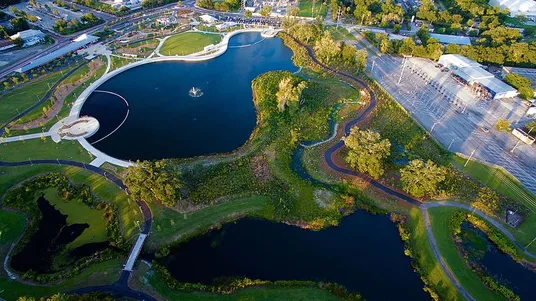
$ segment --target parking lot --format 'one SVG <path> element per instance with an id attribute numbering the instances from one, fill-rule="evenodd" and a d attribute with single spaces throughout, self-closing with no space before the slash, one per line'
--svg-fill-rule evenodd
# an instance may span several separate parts
<path id="1" fill-rule="evenodd" d="M 520 143 L 513 153 L 511 151 L 519 140 L 509 132 L 495 130 L 495 123 L 501 119 L 508 119 L 515 128 L 529 121 L 524 115 L 529 106 L 518 98 L 507 100 L 484 100 L 468 87 L 457 81 L 451 74 L 436 67 L 432 61 L 416 58 L 407 59 L 405 68 L 403 58 L 386 55 L 376 56 L 369 52 L 369 60 L 367 64 L 367 71 L 425 128 L 443 145 L 450 150 L 468 156 L 472 156 L 477 159 L 501 166 L 518 178 L 527 188 L 536 193 L 536 152 L 534 147 Z"/>
<path id="2" fill-rule="evenodd" d="M 33 24 L 44 29 L 52 31 L 53 27 L 57 20 L 63 18 L 69 20 L 75 18 L 79 19 L 84 12 L 74 12 L 70 10 L 60 7 L 50 1 L 46 0 L 36 0 L 40 7 L 28 7 L 28 2 L 23 2 L 11 5 L 18 9 L 25 12 L 30 15 L 40 18 L 41 19 Z M 12 12 L 7 8 L 2 11 L 12 15 Z"/>

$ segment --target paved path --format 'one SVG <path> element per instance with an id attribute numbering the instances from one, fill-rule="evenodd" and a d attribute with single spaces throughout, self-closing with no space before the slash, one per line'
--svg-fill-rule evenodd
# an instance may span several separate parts
<path id="1" fill-rule="evenodd" d="M 463 287 L 457 279 L 443 259 L 439 251 L 431 228 L 429 216 L 426 208 L 421 206 L 421 210 L 425 223 L 428 239 L 432 247 L 433 252 L 435 256 L 438 260 L 442 269 L 453 284 L 462 295 L 468 300 L 475 300 Z"/>
<path id="2" fill-rule="evenodd" d="M 365 175 L 361 174 L 342 166 L 337 165 L 332 158 L 335 152 L 344 146 L 344 142 L 340 141 L 326 150 L 324 155 L 327 165 L 332 169 L 343 174 L 359 177 L 381 191 L 387 194 L 403 200 L 409 203 L 420 207 L 422 203 L 410 196 L 397 191 L 386 186 Z M 370 87 L 360 79 L 348 74 L 338 71 L 319 62 L 314 55 L 314 51 L 293 37 L 289 35 L 295 41 L 307 49 L 308 54 L 314 62 L 325 69 L 343 77 L 350 79 L 354 87 L 366 89 L 370 96 L 370 101 L 367 108 L 357 117 L 349 122 L 345 127 L 345 133 L 346 137 L 350 133 L 350 129 L 355 125 L 366 118 L 373 110 L 377 103 L 376 96 Z M 439 262 L 442 269 L 447 276 L 456 288 L 466 299 L 471 301 L 475 300 L 463 287 L 458 281 L 455 276 L 443 260 L 437 248 L 433 234 L 430 229 L 428 215 L 425 207 L 421 207 L 427 226 L 427 234 L 435 256 Z"/>
<path id="3" fill-rule="evenodd" d="M 507 228 L 505 227 L 499 222 L 485 213 L 470 206 L 466 204 L 449 201 L 445 201 L 441 202 L 435 202 L 423 203 L 420 209 L 425 211 L 429 208 L 442 207 L 456 207 L 462 209 L 468 210 L 484 219 L 490 223 L 501 232 L 506 236 L 519 248 L 528 256 L 536 260 L 536 255 L 530 252 L 521 244 L 520 244 Z"/>
<path id="4" fill-rule="evenodd" d="M 0 143 L 5 143 L 21 141 L 33 139 L 37 139 L 39 138 L 51 136 L 50 132 L 46 132 L 44 133 L 40 133 L 24 135 L 11 137 L 3 138 L 0 141 Z"/>

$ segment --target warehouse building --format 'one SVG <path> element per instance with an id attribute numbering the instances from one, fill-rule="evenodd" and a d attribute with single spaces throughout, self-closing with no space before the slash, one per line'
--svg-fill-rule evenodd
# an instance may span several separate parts
<path id="1" fill-rule="evenodd" d="M 483 68 L 482 65 L 472 60 L 460 55 L 454 54 L 449 54 L 440 56 L 439 63 L 448 68 L 453 70 L 453 74 L 469 85 L 478 85 L 483 87 L 489 91 L 493 99 L 511 98 L 517 96 L 518 93 L 516 89 L 505 83 Z"/>
<path id="2" fill-rule="evenodd" d="M 10 40 L 15 40 L 19 38 L 24 42 L 23 47 L 28 47 L 39 43 L 44 41 L 45 39 L 45 34 L 39 30 L 29 29 L 24 31 L 19 32 L 14 35 L 10 36 Z"/>

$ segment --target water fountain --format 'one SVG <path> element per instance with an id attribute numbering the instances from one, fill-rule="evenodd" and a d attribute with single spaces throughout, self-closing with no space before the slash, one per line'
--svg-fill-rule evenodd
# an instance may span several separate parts
<path id="1" fill-rule="evenodd" d="M 202 93 L 201 89 L 194 87 L 192 87 L 189 91 L 189 95 L 192 97 L 196 97 L 194 98 L 201 97 L 203 95 L 203 91 Z"/>

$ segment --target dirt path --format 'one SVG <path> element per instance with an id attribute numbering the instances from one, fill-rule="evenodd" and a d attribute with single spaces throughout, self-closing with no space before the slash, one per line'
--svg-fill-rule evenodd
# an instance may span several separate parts
<path id="1" fill-rule="evenodd" d="M 40 127 L 47 123 L 55 117 L 60 111 L 63 106 L 65 98 L 69 95 L 76 89 L 94 75 L 97 70 L 104 64 L 102 59 L 97 59 L 89 63 L 90 71 L 81 78 L 73 83 L 63 84 L 59 85 L 54 92 L 53 96 L 52 96 L 55 100 L 50 108 L 46 112 L 43 116 L 43 114 L 38 118 L 28 122 L 14 125 L 9 128 L 15 130 L 24 130 L 36 128 Z"/>

